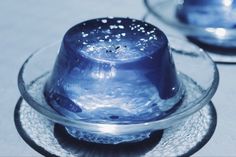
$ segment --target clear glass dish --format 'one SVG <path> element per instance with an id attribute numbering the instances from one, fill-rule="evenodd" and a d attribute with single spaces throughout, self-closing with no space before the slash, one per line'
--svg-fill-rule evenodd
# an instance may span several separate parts
<path id="1" fill-rule="evenodd" d="M 216 48 L 203 45 L 202 44 L 198 45 L 198 43 L 192 43 L 195 44 L 202 48 L 206 52 L 207 52 L 210 57 L 214 60 L 214 62 L 223 64 L 228 63 L 236 63 L 236 49 L 230 49 Z M 186 40 L 186 37 L 184 36 L 179 32 L 169 27 L 165 24 L 161 23 L 161 21 L 157 19 L 154 15 L 150 13 L 146 13 L 143 18 L 144 21 L 151 23 L 154 25 L 156 25 L 164 31 L 167 36 L 174 36 L 177 38 L 181 39 Z"/>
<path id="2" fill-rule="evenodd" d="M 178 74 L 178 78 L 181 80 L 185 87 L 186 91 L 179 108 L 173 113 L 161 119 L 142 122 L 137 123 L 115 124 L 95 123 L 81 120 L 77 120 L 62 116 L 50 107 L 45 100 L 43 93 L 45 83 L 46 83 L 53 67 L 54 61 L 59 51 L 60 42 L 57 42 L 42 48 L 33 53 L 24 63 L 21 68 L 18 77 L 18 86 L 23 98 L 24 98 L 31 107 L 54 122 L 61 124 L 67 127 L 72 127 L 87 132 L 93 133 L 97 135 L 108 135 L 112 138 L 116 138 L 123 135 L 128 135 L 137 134 L 141 132 L 148 132 L 150 133 L 156 130 L 164 129 L 172 126 L 180 122 L 199 110 L 205 105 L 209 103 L 217 88 L 219 79 L 218 71 L 214 63 L 208 55 L 204 51 L 184 40 L 180 40 L 175 38 L 169 38 L 170 47 Z"/>
<path id="3" fill-rule="evenodd" d="M 150 138 L 140 142 L 114 145 L 104 145 L 93 143 L 89 143 L 75 139 L 70 136 L 62 125 L 56 124 L 49 120 L 44 116 L 40 114 L 31 107 L 24 100 L 20 99 L 17 104 L 15 110 L 15 124 L 19 134 L 30 146 L 44 156 L 68 156 L 72 157 L 85 156 L 95 157 L 108 156 L 113 156 L 117 153 L 117 157 L 132 157 L 140 156 L 145 157 L 168 156 L 191 156 L 202 148 L 211 138 L 215 130 L 217 122 L 217 115 L 214 106 L 211 102 L 206 105 L 200 110 L 176 126 L 168 128 L 164 130 L 156 131 Z"/>
<path id="4" fill-rule="evenodd" d="M 191 36 L 199 36 L 205 38 L 215 38 L 215 35 L 218 36 L 222 31 L 225 35 L 221 37 L 219 41 L 223 43 L 235 43 L 235 29 L 229 29 L 223 28 L 219 29 L 215 28 L 199 27 L 183 23 L 176 17 L 176 7 L 181 6 L 183 2 L 175 0 L 166 0 L 168 1 L 156 0 L 151 1 L 149 0 L 144 0 L 145 5 L 148 9 L 148 13 L 144 15 L 143 20 L 158 26 L 168 35 L 172 36 L 176 36 L 178 38 L 185 38 Z M 236 48 L 227 48 L 205 44 L 193 39 L 195 38 L 190 38 L 189 42 L 191 42 L 196 45 L 200 47 L 211 56 L 212 59 L 217 63 L 236 63 Z M 210 32 L 209 34 L 209 30 L 211 30 Z M 217 41 L 213 41 L 217 43 Z M 217 34 L 218 31 L 218 35 Z"/>
<path id="5" fill-rule="evenodd" d="M 186 36 L 191 36 L 196 37 L 203 40 L 208 43 L 218 45 L 223 45 L 227 47 L 231 47 L 231 46 L 235 47 L 236 31 L 234 28 L 217 27 L 199 26 L 182 22 L 177 17 L 176 12 L 177 14 L 177 8 L 179 8 L 183 5 L 183 1 L 177 0 L 144 0 L 145 5 L 150 12 L 157 18 L 161 20 L 163 22 L 176 29 Z"/>

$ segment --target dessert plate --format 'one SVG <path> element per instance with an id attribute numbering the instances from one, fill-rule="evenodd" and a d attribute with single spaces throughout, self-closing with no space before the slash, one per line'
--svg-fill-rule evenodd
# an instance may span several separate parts
<path id="1" fill-rule="evenodd" d="M 19 74 L 18 81 L 19 88 L 23 98 L 27 101 L 30 106 L 43 115 L 55 122 L 65 126 L 69 126 L 86 131 L 90 131 L 103 134 L 116 135 L 133 134 L 146 131 L 154 132 L 153 131 L 167 128 L 179 123 L 186 118 L 199 110 L 210 101 L 216 90 L 218 85 L 219 77 L 218 71 L 214 63 L 206 53 L 197 47 L 183 40 L 178 40 L 175 38 L 169 38 L 172 54 L 175 61 L 176 68 L 178 71 L 178 76 L 184 84 L 185 90 L 185 94 L 178 109 L 170 115 L 158 120 L 129 124 L 115 124 L 93 123 L 81 120 L 76 120 L 60 115 L 48 105 L 43 94 L 44 85 L 49 75 L 53 65 L 52 59 L 53 61 L 56 57 L 60 43 L 55 43 L 38 51 L 30 56 L 26 61 L 22 67 Z"/>
<path id="2" fill-rule="evenodd" d="M 164 130 L 160 130 L 153 133 L 150 138 L 141 142 L 112 145 L 98 144 L 81 141 L 73 138 L 66 132 L 64 127 L 55 123 L 36 111 L 24 100 L 20 98 L 16 106 L 14 116 L 15 124 L 18 131 L 21 136 L 31 147 L 44 156 L 66 156 L 70 157 L 79 156 L 118 156 L 143 156 L 147 157 L 160 156 L 189 156 L 193 154 L 203 147 L 209 140 L 215 131 L 217 119 L 215 108 L 211 102 L 204 106 L 202 109 L 190 116 L 184 121 L 177 125 Z"/>
<path id="3" fill-rule="evenodd" d="M 219 76 L 217 68 L 211 59 L 204 51 L 184 40 L 180 40 L 176 38 L 169 38 L 170 49 L 176 66 L 178 78 L 183 84 L 185 88 L 185 92 L 177 110 L 173 113 L 161 119 L 147 121 L 136 123 L 127 123 L 129 124 L 117 123 L 113 124 L 109 123 L 94 123 L 82 119 L 78 120 L 58 114 L 46 101 L 44 95 L 44 90 L 45 84 L 49 77 L 54 63 L 52 61 L 56 59 L 57 53 L 60 46 L 60 42 L 56 42 L 37 51 L 28 58 L 23 65 L 19 73 L 18 80 L 18 85 L 23 98 L 26 100 L 29 105 L 41 114 L 45 116 L 49 119 L 64 126 L 75 128 L 84 132 L 92 132 L 96 134 L 96 136 L 88 136 L 88 142 L 89 141 L 101 141 L 96 138 L 107 136 L 110 138 L 102 139 L 101 143 L 115 143 L 121 139 L 119 138 L 127 135 L 135 140 L 137 135 L 143 132 L 147 135 L 158 130 L 165 129 L 181 122 L 199 110 L 210 101 L 218 86 Z M 86 134 L 83 134 L 83 138 L 87 138 Z"/>

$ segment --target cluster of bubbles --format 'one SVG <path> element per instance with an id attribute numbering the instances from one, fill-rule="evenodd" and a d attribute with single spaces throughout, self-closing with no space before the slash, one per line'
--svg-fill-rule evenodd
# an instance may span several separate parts
<path id="1" fill-rule="evenodd" d="M 160 44 L 161 40 L 157 35 L 157 28 L 152 28 L 147 24 L 141 26 L 136 20 L 132 20 L 132 23 L 127 23 L 121 19 L 117 20 L 116 19 L 116 23 L 110 21 L 110 19 L 100 19 L 97 21 L 98 25 L 97 28 L 89 30 L 83 31 L 77 36 L 78 40 L 77 41 L 78 46 L 83 47 L 79 51 L 83 53 L 86 56 L 100 60 L 110 60 L 108 61 L 117 60 L 124 60 L 137 59 L 146 56 L 148 56 L 153 53 L 152 49 Z M 87 26 L 87 22 L 83 22 L 83 26 Z"/>

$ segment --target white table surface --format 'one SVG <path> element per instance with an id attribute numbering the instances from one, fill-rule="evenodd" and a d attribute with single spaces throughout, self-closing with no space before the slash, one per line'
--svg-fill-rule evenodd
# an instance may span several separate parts
<path id="1" fill-rule="evenodd" d="M 17 85 L 17 75 L 20 67 L 24 60 L 36 49 L 54 41 L 60 40 L 67 29 L 76 24 L 84 20 L 97 17 L 118 16 L 130 17 L 140 19 L 146 11 L 144 6 L 142 0 L 74 0 L 67 1 L 65 0 L 41 0 L 37 1 L 29 0 L 1 0 L 0 3 L 0 93 L 1 97 L 0 102 L 0 156 L 41 156 L 23 141 L 15 129 L 13 117 L 14 108 L 20 95 Z M 200 150 L 193 156 L 236 156 L 236 70 L 236 65 L 218 65 L 220 73 L 220 84 L 217 92 L 213 99 L 218 115 L 218 121 L 216 130 L 210 141 Z"/>

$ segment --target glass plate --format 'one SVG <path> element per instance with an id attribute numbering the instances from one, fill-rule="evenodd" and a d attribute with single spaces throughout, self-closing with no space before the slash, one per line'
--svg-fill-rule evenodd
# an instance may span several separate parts
<path id="1" fill-rule="evenodd" d="M 186 89 L 185 95 L 181 104 L 177 111 L 162 119 L 153 121 L 148 121 L 140 123 L 118 124 L 109 124 L 88 122 L 81 120 L 80 121 L 68 118 L 60 115 L 51 108 L 46 102 L 43 95 L 43 88 L 53 66 L 54 61 L 57 55 L 60 43 L 58 42 L 42 48 L 31 55 L 25 62 L 20 70 L 18 78 L 18 83 L 19 89 L 23 97 L 31 107 L 54 122 L 61 124 L 65 126 L 70 126 L 85 131 L 96 133 L 97 135 L 102 134 L 108 134 L 115 137 L 122 135 L 133 134 L 141 132 L 153 132 L 153 131 L 167 128 L 179 123 L 183 120 L 199 110 L 205 105 L 209 103 L 217 88 L 219 79 L 218 71 L 214 63 L 206 53 L 197 47 L 184 40 L 180 40 L 175 38 L 169 38 L 172 53 L 178 72 L 178 76 L 182 81 Z"/>
<path id="2" fill-rule="evenodd" d="M 36 111 L 25 101 L 20 98 L 16 106 L 14 117 L 16 128 L 21 136 L 31 147 L 44 156 L 71 156 L 69 157 L 80 156 L 82 157 L 87 156 L 99 157 L 104 156 L 114 156 L 121 157 L 125 156 L 129 157 L 138 156 L 150 157 L 157 156 L 190 156 L 202 148 L 209 140 L 212 136 L 215 130 L 217 122 L 217 117 L 215 109 L 211 102 L 200 110 L 180 123 L 181 125 L 171 127 L 165 130 L 161 130 L 152 135 L 150 138 L 141 142 L 115 145 L 95 144 L 77 140 L 68 135 L 63 126 L 54 123 Z"/>

